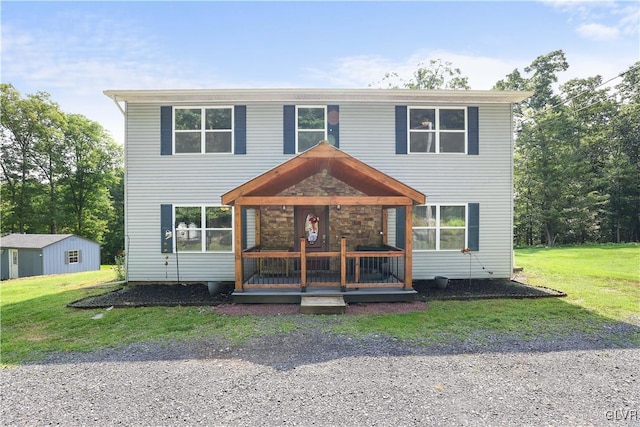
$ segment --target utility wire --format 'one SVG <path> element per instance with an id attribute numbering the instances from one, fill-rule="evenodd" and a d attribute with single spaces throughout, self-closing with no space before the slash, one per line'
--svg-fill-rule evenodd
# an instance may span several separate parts
<path id="1" fill-rule="evenodd" d="M 542 113 L 546 112 L 546 110 L 553 109 L 559 106 L 567 103 L 591 91 L 591 90 L 595 90 L 607 84 L 612 81 L 640 68 L 640 61 L 638 64 L 601 83 L 597 87 L 587 89 L 565 100 L 560 101 L 555 104 L 546 106 L 541 110 L 528 117 L 529 118 L 534 118 L 538 115 Z M 585 106 L 574 112 L 578 112 L 593 105 L 595 105 L 601 101 L 596 102 Z"/>

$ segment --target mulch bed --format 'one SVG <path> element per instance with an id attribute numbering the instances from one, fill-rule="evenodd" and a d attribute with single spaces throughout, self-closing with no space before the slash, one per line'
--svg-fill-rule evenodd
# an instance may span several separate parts
<path id="1" fill-rule="evenodd" d="M 126 286 L 114 291 L 72 302 L 67 306 L 75 308 L 143 307 L 156 306 L 211 306 L 213 312 L 232 315 L 245 314 L 298 314 L 299 306 L 295 304 L 233 304 L 233 283 L 227 282 L 222 284 L 219 292 L 211 296 L 206 284 L 170 285 L 151 284 Z M 375 312 L 390 313 L 403 313 L 426 309 L 428 300 L 459 300 L 505 298 L 534 298 L 567 296 L 563 292 L 541 287 L 535 287 L 507 279 L 468 280 L 451 280 L 445 289 L 438 288 L 433 280 L 414 281 L 414 288 L 417 292 L 416 301 L 400 303 L 385 303 L 351 304 L 347 307 L 347 314 L 357 314 Z"/>

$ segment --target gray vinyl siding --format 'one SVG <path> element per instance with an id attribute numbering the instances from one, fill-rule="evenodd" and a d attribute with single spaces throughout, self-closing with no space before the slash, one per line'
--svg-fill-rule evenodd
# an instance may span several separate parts
<path id="1" fill-rule="evenodd" d="M 77 236 L 72 236 L 42 249 L 42 274 L 46 275 L 51 274 L 60 274 L 99 270 L 100 268 L 100 248 L 99 244 Z M 71 264 L 66 264 L 67 256 L 67 251 L 76 250 L 81 251 L 80 256 L 80 262 Z M 22 260 L 20 260 L 20 266 L 22 266 Z"/>
<path id="2" fill-rule="evenodd" d="M 42 248 L 17 248 L 18 254 L 18 277 L 27 277 L 44 275 L 74 273 L 88 271 L 100 270 L 100 244 L 77 236 L 71 236 Z M 3 280 L 8 279 L 9 274 L 8 269 L 9 268 L 8 249 L 14 248 L 7 248 L 3 251 L 2 266 L 3 270 L 2 275 Z M 69 264 L 66 263 L 67 257 L 67 250 L 79 250 L 81 259 L 79 263 Z"/>
<path id="3" fill-rule="evenodd" d="M 176 254 L 168 254 L 167 267 L 159 244 L 160 204 L 219 205 L 221 195 L 293 157 L 283 154 L 283 105 L 291 102 L 247 104 L 247 132 L 246 155 L 218 154 L 160 155 L 160 106 L 156 104 L 128 104 L 126 126 L 126 230 L 128 245 L 128 281 L 173 281 L 177 279 Z M 417 154 L 395 155 L 395 104 L 362 104 L 353 102 L 340 104 L 340 149 L 379 170 L 426 194 L 428 203 L 480 203 L 480 250 L 476 255 L 486 269 L 494 272 L 493 277 L 510 277 L 512 269 L 512 217 L 511 108 L 509 104 L 484 104 L 479 106 L 480 155 L 448 154 Z M 181 281 L 234 280 L 234 253 L 180 253 L 178 261 Z M 417 252 L 413 254 L 414 279 L 431 278 L 436 275 L 465 278 L 469 276 L 469 256 L 458 252 Z M 254 243 L 255 219 L 251 211 L 247 217 L 249 247 Z M 395 212 L 389 211 L 389 243 L 395 244 Z M 472 265 L 472 276 L 477 277 L 489 276 L 474 258 Z M 325 104 L 336 104 L 329 99 Z"/>
<path id="4" fill-rule="evenodd" d="M 53 273 L 43 273 L 43 261 L 42 250 L 38 249 L 26 249 L 22 248 L 18 250 L 18 278 L 36 276 L 47 274 L 55 274 Z"/>

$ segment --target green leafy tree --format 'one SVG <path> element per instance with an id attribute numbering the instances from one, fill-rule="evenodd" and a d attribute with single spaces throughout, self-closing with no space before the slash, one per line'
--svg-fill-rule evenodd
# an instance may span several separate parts
<path id="1" fill-rule="evenodd" d="M 48 224 L 48 232 L 56 233 L 57 229 L 56 221 L 59 217 L 57 204 L 56 171 L 62 149 L 61 144 L 61 130 L 65 124 L 64 115 L 57 104 L 52 101 L 48 94 L 41 92 L 22 98 L 17 90 L 10 84 L 1 84 L 0 88 L 1 104 L 1 137 L 0 148 L 2 171 L 3 195 L 3 231 L 13 231 L 17 232 L 36 231 L 41 224 Z M 37 205 L 37 201 L 42 201 L 43 182 L 48 186 L 49 201 L 45 202 L 44 211 Z M 29 217 L 38 221 L 28 221 Z"/>
<path id="2" fill-rule="evenodd" d="M 522 244 L 547 244 L 620 240 L 621 235 L 637 241 L 638 217 L 638 171 L 637 164 L 639 118 L 637 104 L 638 65 L 625 72 L 625 79 L 616 93 L 606 87 L 601 76 L 571 80 L 560 86 L 557 94 L 554 89 L 558 73 L 566 70 L 568 66 L 562 51 L 555 51 L 537 58 L 525 70 L 527 76 L 516 70 L 494 86 L 497 90 L 531 90 L 535 94 L 516 108 L 515 115 L 519 130 L 514 157 L 515 163 L 515 242 Z"/>
<path id="3" fill-rule="evenodd" d="M 604 179 L 609 185 L 609 191 L 611 199 L 609 206 L 609 220 L 608 225 L 612 235 L 611 239 L 616 242 L 627 241 L 640 241 L 640 60 L 625 72 L 622 82 L 616 86 L 619 104 L 617 112 L 609 127 L 610 131 L 608 135 L 609 149 L 604 166 Z"/>
<path id="4" fill-rule="evenodd" d="M 558 81 L 557 72 L 566 70 L 568 66 L 562 51 L 555 51 L 539 57 L 523 70 L 531 76 L 524 76 L 516 69 L 493 87 L 497 90 L 529 90 L 534 92 L 530 98 L 519 105 L 515 113 L 519 130 L 514 157 L 515 168 L 516 216 L 516 239 L 531 244 L 542 241 L 550 245 L 555 244 L 562 222 L 562 202 L 566 188 L 565 178 L 566 164 L 569 159 L 567 153 L 566 144 L 571 138 L 572 127 L 568 117 L 563 110 L 559 112 L 547 108 L 559 103 L 559 97 L 553 94 L 553 84 Z"/>
<path id="5" fill-rule="evenodd" d="M 122 147 L 115 143 L 100 125 L 79 114 L 66 115 L 47 93 L 41 92 L 23 97 L 11 84 L 1 84 L 0 88 L 1 104 L 0 150 L 2 173 L 0 177 L 0 197 L 1 232 L 60 233 L 75 233 L 107 245 L 104 253 L 114 256 L 123 246 L 123 184 Z"/>
<path id="6" fill-rule="evenodd" d="M 107 226 L 104 234 L 101 255 L 103 264 L 111 264 L 118 256 L 122 256 L 121 252 L 124 250 L 124 169 L 121 165 L 114 169 L 113 181 L 111 180 L 108 189 L 111 201 L 111 207 L 107 221 Z"/>
<path id="7" fill-rule="evenodd" d="M 379 82 L 368 86 L 385 86 L 390 89 L 397 89 L 401 88 L 412 89 L 470 89 L 468 81 L 468 77 L 464 76 L 459 68 L 454 68 L 451 62 L 443 61 L 440 59 L 430 60 L 428 66 L 423 63 L 419 63 L 411 79 L 405 80 L 396 72 L 387 72 Z"/>
<path id="8" fill-rule="evenodd" d="M 109 187 L 116 178 L 115 169 L 121 162 L 121 152 L 118 146 L 98 123 L 90 120 L 80 114 L 68 115 L 68 124 L 64 133 L 64 138 L 67 149 L 62 181 L 65 187 L 65 198 L 66 204 L 74 220 L 73 229 L 75 233 L 100 241 L 102 240 L 112 208 Z"/>

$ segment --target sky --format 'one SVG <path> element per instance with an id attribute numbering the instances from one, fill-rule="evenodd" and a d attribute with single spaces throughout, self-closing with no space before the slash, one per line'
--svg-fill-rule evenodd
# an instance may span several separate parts
<path id="1" fill-rule="evenodd" d="M 103 90 L 144 89 L 251 88 L 353 88 L 384 87 L 380 82 L 386 72 L 397 72 L 406 81 L 419 66 L 435 58 L 450 63 L 468 77 L 471 89 L 488 89 L 516 69 L 526 76 L 524 69 L 538 57 L 559 49 L 563 50 L 570 68 L 559 75 L 560 82 L 600 75 L 606 80 L 616 76 L 640 59 L 640 1 L 614 1 L 545 0 L 541 1 L 383 1 L 229 2 L 215 1 L 63 2 L 1 1 L 1 83 L 10 83 L 24 96 L 44 90 L 68 114 L 82 114 L 104 126 L 119 143 L 124 142 L 124 118 L 115 104 L 103 94 Z"/>

